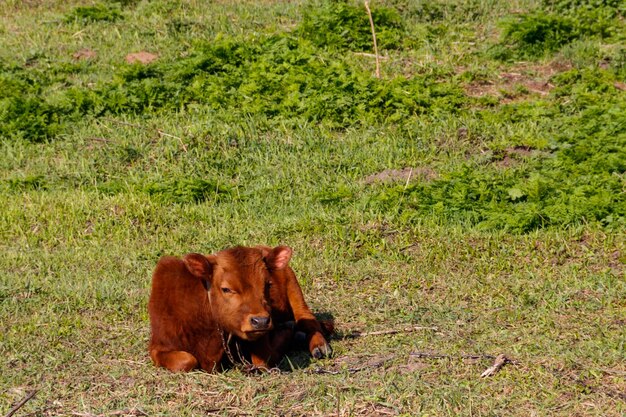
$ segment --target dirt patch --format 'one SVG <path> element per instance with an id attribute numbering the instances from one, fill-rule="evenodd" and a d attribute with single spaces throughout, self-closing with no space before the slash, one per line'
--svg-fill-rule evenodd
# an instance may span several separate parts
<path id="1" fill-rule="evenodd" d="M 492 81 L 483 81 L 476 83 L 470 83 L 464 87 L 468 96 L 478 98 L 486 96 L 492 96 L 501 99 L 505 102 L 513 102 L 532 94 L 543 96 L 547 96 L 554 86 L 546 80 L 542 80 L 528 79 L 523 75 L 519 73 L 500 73 L 498 80 Z"/>
<path id="2" fill-rule="evenodd" d="M 151 52 L 142 51 L 140 52 L 128 54 L 125 58 L 126 62 L 131 63 L 135 63 L 148 64 L 158 59 L 158 55 L 150 53 Z"/>
<path id="3" fill-rule="evenodd" d="M 414 356 L 410 355 L 406 365 L 398 365 L 398 369 L 400 373 L 411 373 L 423 371 L 432 368 L 432 363 L 424 360 L 421 360 Z"/>
<path id="4" fill-rule="evenodd" d="M 83 48 L 76 52 L 72 55 L 73 58 L 78 61 L 83 60 L 91 60 L 96 58 L 98 54 L 94 51 L 88 48 Z"/>
<path id="5" fill-rule="evenodd" d="M 615 88 L 622 91 L 626 91 L 626 83 L 620 82 L 615 82 L 614 85 Z"/>
<path id="6" fill-rule="evenodd" d="M 507 155 L 531 156 L 536 152 L 532 147 L 528 146 L 514 146 L 516 147 L 511 147 L 506 149 L 505 151 Z"/>
<path id="7" fill-rule="evenodd" d="M 505 155 L 501 160 L 497 161 L 496 165 L 503 168 L 507 168 L 512 167 L 518 164 L 519 161 L 507 155 Z"/>
<path id="8" fill-rule="evenodd" d="M 430 168 L 424 167 L 407 167 L 400 169 L 387 169 L 378 173 L 369 175 L 362 180 L 366 184 L 393 182 L 405 181 L 431 181 L 437 178 L 437 173 Z"/>
<path id="9" fill-rule="evenodd" d="M 464 87 L 465 91 L 468 96 L 476 98 L 487 97 L 494 97 L 499 99 L 504 103 L 508 103 L 522 100 L 531 95 L 547 96 L 554 87 L 549 81 L 552 76 L 558 73 L 572 69 L 570 64 L 558 61 L 554 61 L 545 65 L 533 65 L 526 63 L 519 64 L 499 73 L 496 79 L 492 80 L 482 80 L 468 83 Z M 458 68 L 457 71 L 463 72 L 465 68 Z"/>
<path id="10" fill-rule="evenodd" d="M 315 373 L 328 374 L 338 374 L 344 372 L 351 373 L 351 374 L 363 371 L 377 369 L 386 365 L 397 357 L 394 355 L 373 355 L 369 356 L 361 356 L 359 357 L 343 356 L 336 358 L 331 365 L 324 368 L 318 368 L 312 372 Z"/>
<path id="11" fill-rule="evenodd" d="M 525 159 L 530 157 L 535 156 L 542 154 L 542 151 L 534 149 L 528 146 L 516 146 L 507 148 L 500 154 L 500 158 L 496 157 L 494 163 L 497 167 L 507 168 L 512 167 L 517 165 Z"/>

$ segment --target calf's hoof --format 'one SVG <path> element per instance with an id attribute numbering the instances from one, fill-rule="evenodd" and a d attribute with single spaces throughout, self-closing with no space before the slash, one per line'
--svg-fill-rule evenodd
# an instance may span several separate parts
<path id="1" fill-rule="evenodd" d="M 330 357 L 332 353 L 332 349 L 328 343 L 324 343 L 323 345 L 313 348 L 311 352 L 312 356 L 316 359 L 320 359 L 324 357 Z"/>

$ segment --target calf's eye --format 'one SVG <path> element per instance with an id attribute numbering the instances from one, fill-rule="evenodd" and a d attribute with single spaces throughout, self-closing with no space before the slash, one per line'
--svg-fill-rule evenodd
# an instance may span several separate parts
<path id="1" fill-rule="evenodd" d="M 221 288 L 221 289 L 223 293 L 231 293 L 233 292 L 230 288 L 224 287 Z"/>

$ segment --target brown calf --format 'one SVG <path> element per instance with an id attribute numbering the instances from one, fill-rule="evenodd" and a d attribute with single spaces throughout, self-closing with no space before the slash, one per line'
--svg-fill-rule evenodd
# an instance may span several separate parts
<path id="1" fill-rule="evenodd" d="M 317 358 L 329 355 L 332 350 L 323 335 L 321 326 L 308 307 L 294 273 L 288 264 L 293 251 L 284 245 L 273 248 L 260 246 L 255 247 L 236 247 L 224 250 L 214 255 L 188 254 L 182 260 L 174 257 L 164 257 L 160 259 L 152 276 L 152 289 L 148 306 L 152 333 L 149 348 L 153 362 L 172 371 L 188 371 L 199 367 L 208 372 L 218 369 L 224 360 L 233 358 L 229 348 L 229 341 L 234 338 L 238 351 L 240 346 L 244 356 L 248 356 L 256 367 L 269 367 L 278 362 L 289 347 L 295 331 L 304 332 L 311 354 Z M 295 321 L 295 330 L 282 324 Z"/>

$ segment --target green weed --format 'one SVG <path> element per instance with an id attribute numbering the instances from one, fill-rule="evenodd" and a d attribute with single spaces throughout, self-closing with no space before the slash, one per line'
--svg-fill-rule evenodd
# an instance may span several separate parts
<path id="1" fill-rule="evenodd" d="M 144 191 L 155 198 L 155 200 L 167 203 L 196 203 L 203 202 L 207 200 L 216 200 L 221 199 L 225 196 L 231 195 L 231 191 L 226 185 L 203 179 L 188 178 L 172 181 L 166 181 L 147 184 L 142 187 Z"/>
<path id="2" fill-rule="evenodd" d="M 616 38 L 614 40 L 623 40 L 626 27 L 621 18 L 626 9 L 621 1 L 588 0 L 565 0 L 561 1 L 545 0 L 541 9 L 503 22 L 503 32 L 500 47 L 495 49 L 495 56 L 501 59 L 520 58 L 540 58 L 558 50 L 576 40 L 593 38 L 598 39 Z"/>
<path id="3" fill-rule="evenodd" d="M 75 21 L 86 22 L 96 22 L 100 21 L 111 22 L 119 20 L 123 18 L 123 16 L 120 10 L 115 3 L 110 4 L 97 4 L 93 6 L 78 6 L 65 16 L 65 22 L 70 23 Z"/>
<path id="4" fill-rule="evenodd" d="M 44 176 L 40 175 L 33 175 L 20 178 L 11 178 L 6 181 L 6 185 L 9 190 L 13 191 L 36 190 L 43 190 L 47 188 L 47 184 Z"/>
<path id="5" fill-rule="evenodd" d="M 320 4 L 312 4 L 306 11 L 301 22 L 295 32 L 300 37 L 308 40 L 318 47 L 322 48 L 352 51 L 372 51 L 373 47 L 371 30 L 368 17 L 362 4 L 357 5 L 350 0 L 339 0 L 337 1 L 325 1 Z M 406 35 L 403 29 L 402 20 L 398 12 L 391 8 L 379 6 L 372 8 L 372 17 L 376 30 L 378 48 L 383 50 L 400 48 Z"/>
<path id="6" fill-rule="evenodd" d="M 518 57 L 525 58 L 531 58 L 542 57 L 557 50 L 563 46 L 582 36 L 573 19 L 558 15 L 548 15 L 540 12 L 534 14 L 522 15 L 517 19 L 504 23 L 503 42 L 509 48 L 507 51 Z M 506 57 L 505 53 L 502 58 Z"/>
<path id="7" fill-rule="evenodd" d="M 473 22 L 485 18 L 487 13 L 493 11 L 494 4 L 485 1 L 477 0 L 471 0 L 460 2 L 456 1 L 444 0 L 425 1 L 421 0 L 393 0 L 392 3 L 395 9 L 402 11 L 404 16 L 413 18 L 420 22 L 430 23 L 453 22 L 457 23 L 466 22 Z"/>
<path id="8" fill-rule="evenodd" d="M 0 135 L 7 137 L 20 137 L 37 142 L 46 140 L 55 137 L 60 130 L 62 121 L 56 108 L 40 101 L 37 97 L 29 97 L 20 94 L 5 98 L 0 101 Z"/>
<path id="9" fill-rule="evenodd" d="M 45 102 L 42 96 L 41 80 L 36 75 L 30 74 L 28 70 L 19 68 L 0 66 L 0 90 L 4 93 L 0 98 L 0 137 L 21 137 L 35 142 L 45 140 L 53 137 L 61 130 L 62 116 L 54 105 Z"/>

